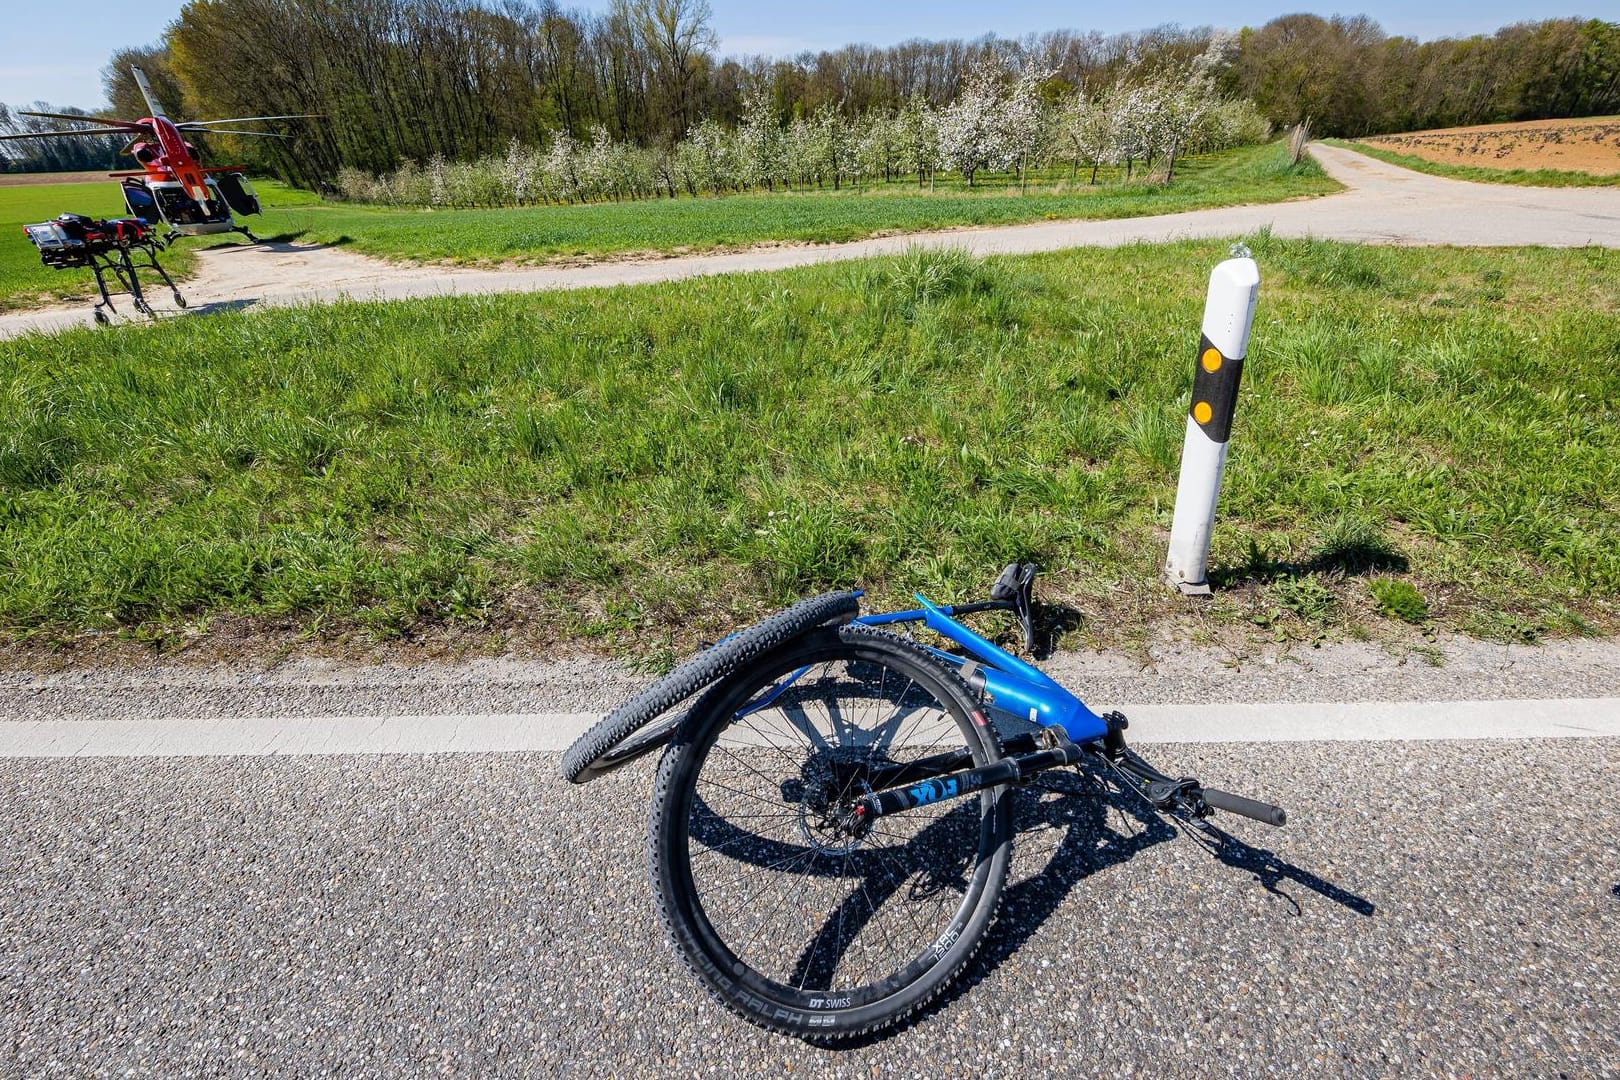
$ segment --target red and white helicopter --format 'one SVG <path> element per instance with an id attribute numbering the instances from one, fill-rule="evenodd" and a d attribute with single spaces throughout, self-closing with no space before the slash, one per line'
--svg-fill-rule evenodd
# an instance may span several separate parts
<path id="1" fill-rule="evenodd" d="M 257 243 L 259 239 L 231 216 L 260 214 L 260 203 L 241 166 L 203 167 L 197 148 L 185 138 L 189 133 L 217 133 L 282 138 L 291 137 L 273 132 L 225 128 L 220 125 L 312 118 L 308 115 L 262 116 L 199 121 L 175 122 L 164 115 L 143 72 L 137 66 L 130 69 L 152 113 L 136 121 L 28 111 L 21 114 L 95 125 L 99 127 L 0 136 L 0 139 L 28 139 L 109 134 L 108 129 L 127 132 L 132 142 L 125 150 L 142 166 L 141 170 L 108 174 L 119 181 L 130 214 L 153 228 L 168 227 L 165 239 L 236 231 Z"/>

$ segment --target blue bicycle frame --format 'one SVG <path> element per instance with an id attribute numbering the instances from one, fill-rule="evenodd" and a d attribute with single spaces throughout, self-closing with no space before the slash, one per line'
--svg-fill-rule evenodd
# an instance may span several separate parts
<path id="1" fill-rule="evenodd" d="M 1036 730 L 1015 735 L 1005 741 L 1006 756 L 988 766 L 950 773 L 967 763 L 949 754 L 929 763 L 942 773 L 931 777 L 903 770 L 911 786 L 871 791 L 857 800 L 852 810 L 863 822 L 944 797 L 959 797 L 988 786 L 1020 781 L 1037 772 L 1087 760 L 1115 770 L 1160 810 L 1178 809 L 1200 818 L 1218 808 L 1274 825 L 1283 825 L 1287 815 L 1278 807 L 1204 787 L 1191 777 L 1173 778 L 1159 772 L 1126 746 L 1122 733 L 1129 723 L 1117 711 L 1101 717 L 1051 677 L 962 624 L 955 616 L 995 610 L 1016 611 L 1030 636 L 1027 592 L 1022 602 L 1003 599 L 992 594 L 991 601 L 958 605 L 935 605 L 917 593 L 918 609 L 854 617 L 853 623 L 876 628 L 919 622 L 959 648 L 960 653 L 916 643 L 953 670 L 997 712 L 1028 723 Z M 769 707 L 811 669 L 807 666 L 793 670 L 735 712 L 739 718 Z M 678 717 L 610 764 L 613 769 L 667 742 L 675 730 Z"/>
<path id="2" fill-rule="evenodd" d="M 958 608 L 932 604 L 919 593 L 914 595 L 922 607 L 916 610 L 859 616 L 853 622 L 874 627 L 918 622 L 972 654 L 966 657 L 925 645 L 933 655 L 955 667 L 970 685 L 985 692 L 997 710 L 1044 727 L 1059 726 L 1073 743 L 1082 744 L 1105 737 L 1109 725 L 1078 698 L 1039 669 L 1009 653 L 951 617 Z M 987 609 L 986 605 L 965 605 L 977 611 Z"/>

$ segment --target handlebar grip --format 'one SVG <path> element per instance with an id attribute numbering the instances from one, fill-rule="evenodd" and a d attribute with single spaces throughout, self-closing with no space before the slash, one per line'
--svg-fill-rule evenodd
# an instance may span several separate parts
<path id="1" fill-rule="evenodd" d="M 1209 806 L 1253 819 L 1274 826 L 1283 826 L 1286 822 L 1286 813 L 1282 808 L 1219 790 L 1206 788 L 1201 790 L 1203 799 Z"/>

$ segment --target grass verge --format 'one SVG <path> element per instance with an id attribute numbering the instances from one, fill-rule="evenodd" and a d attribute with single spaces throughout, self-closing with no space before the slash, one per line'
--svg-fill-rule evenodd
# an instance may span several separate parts
<path id="1" fill-rule="evenodd" d="M 1606 176 L 1565 170 L 1542 169 L 1538 170 L 1500 169 L 1439 163 L 1419 156 L 1399 153 L 1353 140 L 1325 139 L 1326 143 L 1352 150 L 1397 166 L 1452 179 L 1522 186 L 1553 187 L 1620 187 L 1620 174 Z"/>
<path id="2" fill-rule="evenodd" d="M 286 210 L 267 216 L 267 227 L 314 242 L 345 243 L 364 253 L 385 258 L 462 262 L 535 261 L 648 253 L 670 254 L 744 247 L 767 242 L 815 243 L 848 241 L 883 234 L 1064 219 L 1132 217 L 1238 204 L 1271 202 L 1340 190 L 1312 161 L 1292 166 L 1280 144 L 1245 148 L 1182 163 L 1174 184 L 1128 183 L 1087 184 L 1084 179 L 1030 186 L 1025 194 L 999 186 L 970 191 L 958 186 L 927 193 L 906 182 L 857 190 L 802 192 L 495 210 L 401 210 L 339 205 Z"/>
<path id="3" fill-rule="evenodd" d="M 1207 242 L 978 260 L 950 251 L 791 271 L 592 292 L 327 306 L 175 320 L 115 335 L 85 330 L 0 343 L 0 634 L 49 642 L 109 633 L 160 638 L 205 631 L 212 616 L 243 616 L 304 634 L 416 637 L 443 627 L 643 651 L 683 646 L 813 590 L 861 584 L 889 603 L 917 589 L 944 600 L 978 596 L 1004 562 L 1032 559 L 1047 569 L 1041 592 L 1075 641 L 1127 642 L 1156 621 L 1197 611 L 1188 631 L 1311 640 L 1406 625 L 1517 640 L 1620 629 L 1620 253 L 1369 248 L 1250 237 L 1265 277 L 1212 554 L 1216 600 L 1194 610 L 1159 586 L 1205 278 L 1225 247 Z"/>

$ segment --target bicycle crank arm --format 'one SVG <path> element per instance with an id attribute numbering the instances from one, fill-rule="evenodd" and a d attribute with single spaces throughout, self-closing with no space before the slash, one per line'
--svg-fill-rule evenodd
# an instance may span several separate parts
<path id="1" fill-rule="evenodd" d="M 1059 729 L 1051 728 L 1043 733 L 1050 748 L 1005 757 L 985 767 L 964 770 L 873 793 L 855 800 L 850 812 L 850 824 L 861 829 L 877 818 L 949 799 L 959 798 L 988 788 L 1021 781 L 1039 772 L 1078 763 L 1088 751 L 1070 740 Z"/>

